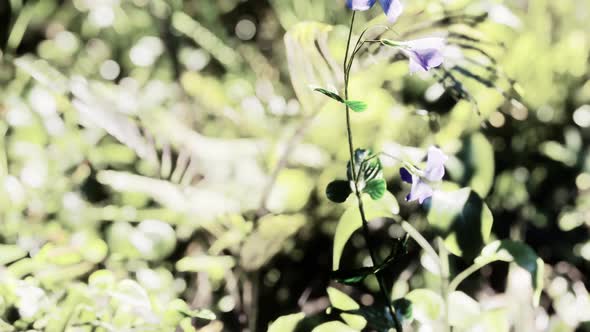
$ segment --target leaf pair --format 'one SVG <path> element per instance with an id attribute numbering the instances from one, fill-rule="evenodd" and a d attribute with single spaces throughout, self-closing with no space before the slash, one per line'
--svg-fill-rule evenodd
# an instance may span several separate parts
<path id="1" fill-rule="evenodd" d="M 375 155 L 371 155 L 371 151 L 364 149 L 356 149 L 354 157 L 355 161 L 354 163 L 355 173 L 357 177 L 356 181 L 362 193 L 366 193 L 374 200 L 380 200 L 386 192 L 387 186 L 382 174 L 382 166 L 380 160 Z M 347 163 L 347 176 L 348 180 L 337 180 L 330 182 L 326 189 L 326 195 L 332 201 L 338 203 L 343 203 L 353 191 L 355 179 L 353 175 L 351 162 Z"/>
<path id="2" fill-rule="evenodd" d="M 367 105 L 365 102 L 352 100 L 346 100 L 337 94 L 328 90 L 321 88 L 314 88 L 314 91 L 317 91 L 334 100 L 344 104 L 348 107 L 355 112 L 359 113 L 364 111 L 367 110 Z"/>

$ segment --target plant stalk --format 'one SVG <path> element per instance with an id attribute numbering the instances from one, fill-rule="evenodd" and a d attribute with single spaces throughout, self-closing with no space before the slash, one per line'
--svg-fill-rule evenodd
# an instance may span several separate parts
<path id="1" fill-rule="evenodd" d="M 368 222 L 364 209 L 361 192 L 358 189 L 358 183 L 357 179 L 358 175 L 356 171 L 354 157 L 354 148 L 349 106 L 346 104 L 346 123 L 351 167 L 356 198 L 357 198 L 360 215 L 362 222 L 362 227 L 365 240 L 369 251 L 373 267 L 378 265 L 376 253 L 369 233 Z M 348 90 L 350 71 L 356 52 L 352 54 L 349 61 L 349 54 L 350 46 L 355 19 L 356 11 L 353 11 L 346 47 L 346 52 L 344 60 L 344 97 L 348 101 Z M 385 286 L 385 282 L 380 274 L 376 274 L 381 293 L 391 315 L 397 332 L 403 332 L 403 328 L 400 321 L 395 313 L 389 293 Z"/>

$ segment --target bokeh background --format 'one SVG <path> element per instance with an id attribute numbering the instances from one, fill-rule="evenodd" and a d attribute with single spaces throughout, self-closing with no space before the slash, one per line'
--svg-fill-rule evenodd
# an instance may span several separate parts
<path id="1" fill-rule="evenodd" d="M 331 179 L 344 176 L 347 151 L 343 112 L 339 105 L 311 92 L 309 84 L 341 89 L 341 71 L 349 17 L 343 1 L 325 0 L 168 0 L 1 0 L 0 11 L 0 331 L 175 331 L 222 331 L 263 330 L 280 315 L 306 312 L 302 332 L 331 318 L 326 290 L 330 283 L 333 235 L 342 207 L 329 202 L 323 191 Z M 590 296 L 587 291 L 590 273 L 590 3 L 586 0 L 445 0 L 412 0 L 390 38 L 444 31 L 472 36 L 474 40 L 458 39 L 472 60 L 468 73 L 455 71 L 456 85 L 440 84 L 437 76 L 407 75 L 406 61 L 371 48 L 353 69 L 351 96 L 368 102 L 370 111 L 352 116 L 357 146 L 421 158 L 420 149 L 435 143 L 451 155 L 447 178 L 461 186 L 470 186 L 486 200 L 494 215 L 493 238 L 523 240 L 545 261 L 544 287 L 539 308 L 522 304 L 530 287 L 508 263 L 495 263 L 468 279 L 460 288 L 478 300 L 482 310 L 499 305 L 509 309 L 494 320 L 505 322 L 515 331 L 588 331 L 583 322 L 590 320 Z M 408 255 L 390 270 L 394 297 L 431 284 L 433 277 L 417 246 L 411 245 Z M 400 201 L 400 217 L 411 222 L 428 239 L 434 239 L 421 207 L 405 202 L 395 162 L 384 163 L 389 189 Z M 367 261 L 363 237 L 356 233 L 346 248 L 343 261 L 352 267 Z M 394 222 L 372 222 L 372 234 L 382 244 L 400 233 Z M 377 290 L 375 280 L 368 280 L 358 289 L 344 288 L 352 296 L 369 304 Z M 357 35 L 368 24 L 385 23 L 381 12 L 376 9 L 359 16 Z M 469 265 L 457 257 L 452 262 L 457 272 Z M 488 15 L 475 23 L 468 19 Z"/>

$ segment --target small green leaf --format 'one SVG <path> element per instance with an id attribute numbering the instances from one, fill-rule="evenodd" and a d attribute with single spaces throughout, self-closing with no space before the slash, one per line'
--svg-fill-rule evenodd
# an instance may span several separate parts
<path id="1" fill-rule="evenodd" d="M 349 181 L 343 180 L 335 180 L 328 184 L 326 191 L 327 198 L 336 203 L 341 203 L 345 202 L 348 197 L 351 193 L 351 190 Z"/>
<path id="2" fill-rule="evenodd" d="M 363 192 L 369 194 L 372 199 L 374 200 L 378 200 L 383 197 L 384 194 L 386 190 L 386 184 L 385 180 L 381 179 L 374 179 L 367 182 L 366 186 L 363 190 Z"/>
<path id="3" fill-rule="evenodd" d="M 341 103 L 345 103 L 344 99 L 337 94 L 328 90 L 321 88 L 314 88 L 314 91 L 320 92 L 321 93 Z"/>
<path id="4" fill-rule="evenodd" d="M 350 326 L 358 330 L 364 329 L 367 324 L 367 320 L 363 317 L 357 314 L 351 313 L 345 313 L 348 311 L 352 311 L 357 310 L 362 307 L 355 301 L 343 292 L 337 289 L 332 287 L 328 287 L 327 292 L 330 300 L 331 306 L 339 311 L 343 311 L 340 315 L 343 320 Z"/>
<path id="5" fill-rule="evenodd" d="M 359 101 L 349 100 L 345 100 L 344 102 L 349 108 L 355 112 L 362 112 L 366 111 L 368 106 L 367 105 L 365 102 Z"/>
<path id="6" fill-rule="evenodd" d="M 359 330 L 354 329 L 347 325 L 339 321 L 330 321 L 332 322 L 327 322 L 320 325 L 319 325 L 312 330 L 312 332 L 356 332 Z"/>

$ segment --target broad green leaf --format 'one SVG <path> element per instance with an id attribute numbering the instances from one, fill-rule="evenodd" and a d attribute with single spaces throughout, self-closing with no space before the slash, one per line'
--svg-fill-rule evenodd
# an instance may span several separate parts
<path id="1" fill-rule="evenodd" d="M 448 192 L 436 191 L 429 204 L 429 211 L 427 217 L 429 223 L 446 236 L 445 243 L 451 253 L 468 258 L 476 256 L 484 245 L 489 241 L 493 220 L 493 215 L 487 206 L 479 196 L 475 192 L 468 188 L 464 188 L 456 191 Z"/>
<path id="2" fill-rule="evenodd" d="M 475 133 L 463 140 L 463 148 L 457 156 L 464 161 L 464 167 L 462 176 L 462 180 L 471 188 L 482 197 L 486 197 L 492 186 L 494 179 L 494 171 L 495 165 L 493 148 L 491 144 L 483 134 L 479 133 Z"/>
<path id="3" fill-rule="evenodd" d="M 28 255 L 27 251 L 24 250 L 17 245 L 2 244 L 0 247 L 0 265 L 6 265 L 10 263 L 20 259 Z"/>
<path id="4" fill-rule="evenodd" d="M 358 332 L 359 330 L 352 328 L 349 326 L 339 321 L 333 321 L 325 323 L 324 323 L 316 327 L 311 331 L 313 332 Z"/>
<path id="5" fill-rule="evenodd" d="M 460 291 L 455 291 L 449 294 L 449 302 L 448 307 L 449 323 L 453 326 L 461 328 L 465 328 L 469 327 L 478 320 L 481 314 L 481 309 L 478 302 L 466 294 Z"/>
<path id="6" fill-rule="evenodd" d="M 482 249 L 481 255 L 476 258 L 475 262 L 481 265 L 484 265 L 494 261 L 503 261 L 515 263 L 530 273 L 534 291 L 534 304 L 538 306 L 544 282 L 543 276 L 544 270 L 544 263 L 530 247 L 524 243 L 506 240 L 494 241 Z"/>
<path id="7" fill-rule="evenodd" d="M 413 317 L 417 320 L 424 323 L 426 322 L 438 320 L 442 315 L 444 307 L 444 302 L 441 296 L 437 293 L 428 289 L 415 289 L 408 293 L 405 297 L 407 300 L 411 301 L 412 305 Z"/>
<path id="8" fill-rule="evenodd" d="M 338 94 L 322 88 L 314 88 L 314 92 L 315 91 L 319 92 L 332 99 L 341 103 L 345 103 L 344 99 L 338 95 Z"/>
<path id="9" fill-rule="evenodd" d="M 327 291 L 330 302 L 333 307 L 342 311 L 349 311 L 358 310 L 360 307 L 360 305 L 346 294 L 333 287 L 328 287 Z M 360 315 L 345 313 L 341 313 L 341 318 L 350 326 L 356 329 L 360 330 L 364 328 L 367 324 L 367 320 Z"/>
<path id="10" fill-rule="evenodd" d="M 374 200 L 378 200 L 383 197 L 384 194 L 387 188 L 387 186 L 385 180 L 381 179 L 373 179 L 368 182 L 367 182 L 366 186 L 363 190 L 363 192 L 369 194 L 372 199 Z"/>
<path id="11" fill-rule="evenodd" d="M 337 203 L 341 203 L 345 202 L 348 197 L 351 193 L 350 182 L 345 180 L 335 180 L 328 184 L 326 190 L 326 194 L 328 198 L 332 201 Z"/>
<path id="12" fill-rule="evenodd" d="M 366 111 L 368 106 L 367 105 L 365 102 L 360 101 L 348 100 L 347 100 L 343 102 L 353 111 L 358 113 Z"/>
<path id="13" fill-rule="evenodd" d="M 333 270 L 338 270 L 340 263 L 342 252 L 348 240 L 353 233 L 362 226 L 362 223 L 356 197 L 349 199 L 349 206 L 339 220 L 334 236 L 333 253 Z M 386 191 L 384 195 L 381 199 L 374 201 L 367 195 L 363 195 L 363 202 L 366 216 L 368 221 L 378 218 L 389 218 L 399 213 L 399 206 L 397 200 L 390 192 Z"/>
<path id="14" fill-rule="evenodd" d="M 276 319 L 273 323 L 269 325 L 267 332 L 294 332 L 297 325 L 305 316 L 303 312 L 294 314 L 282 316 Z"/>

